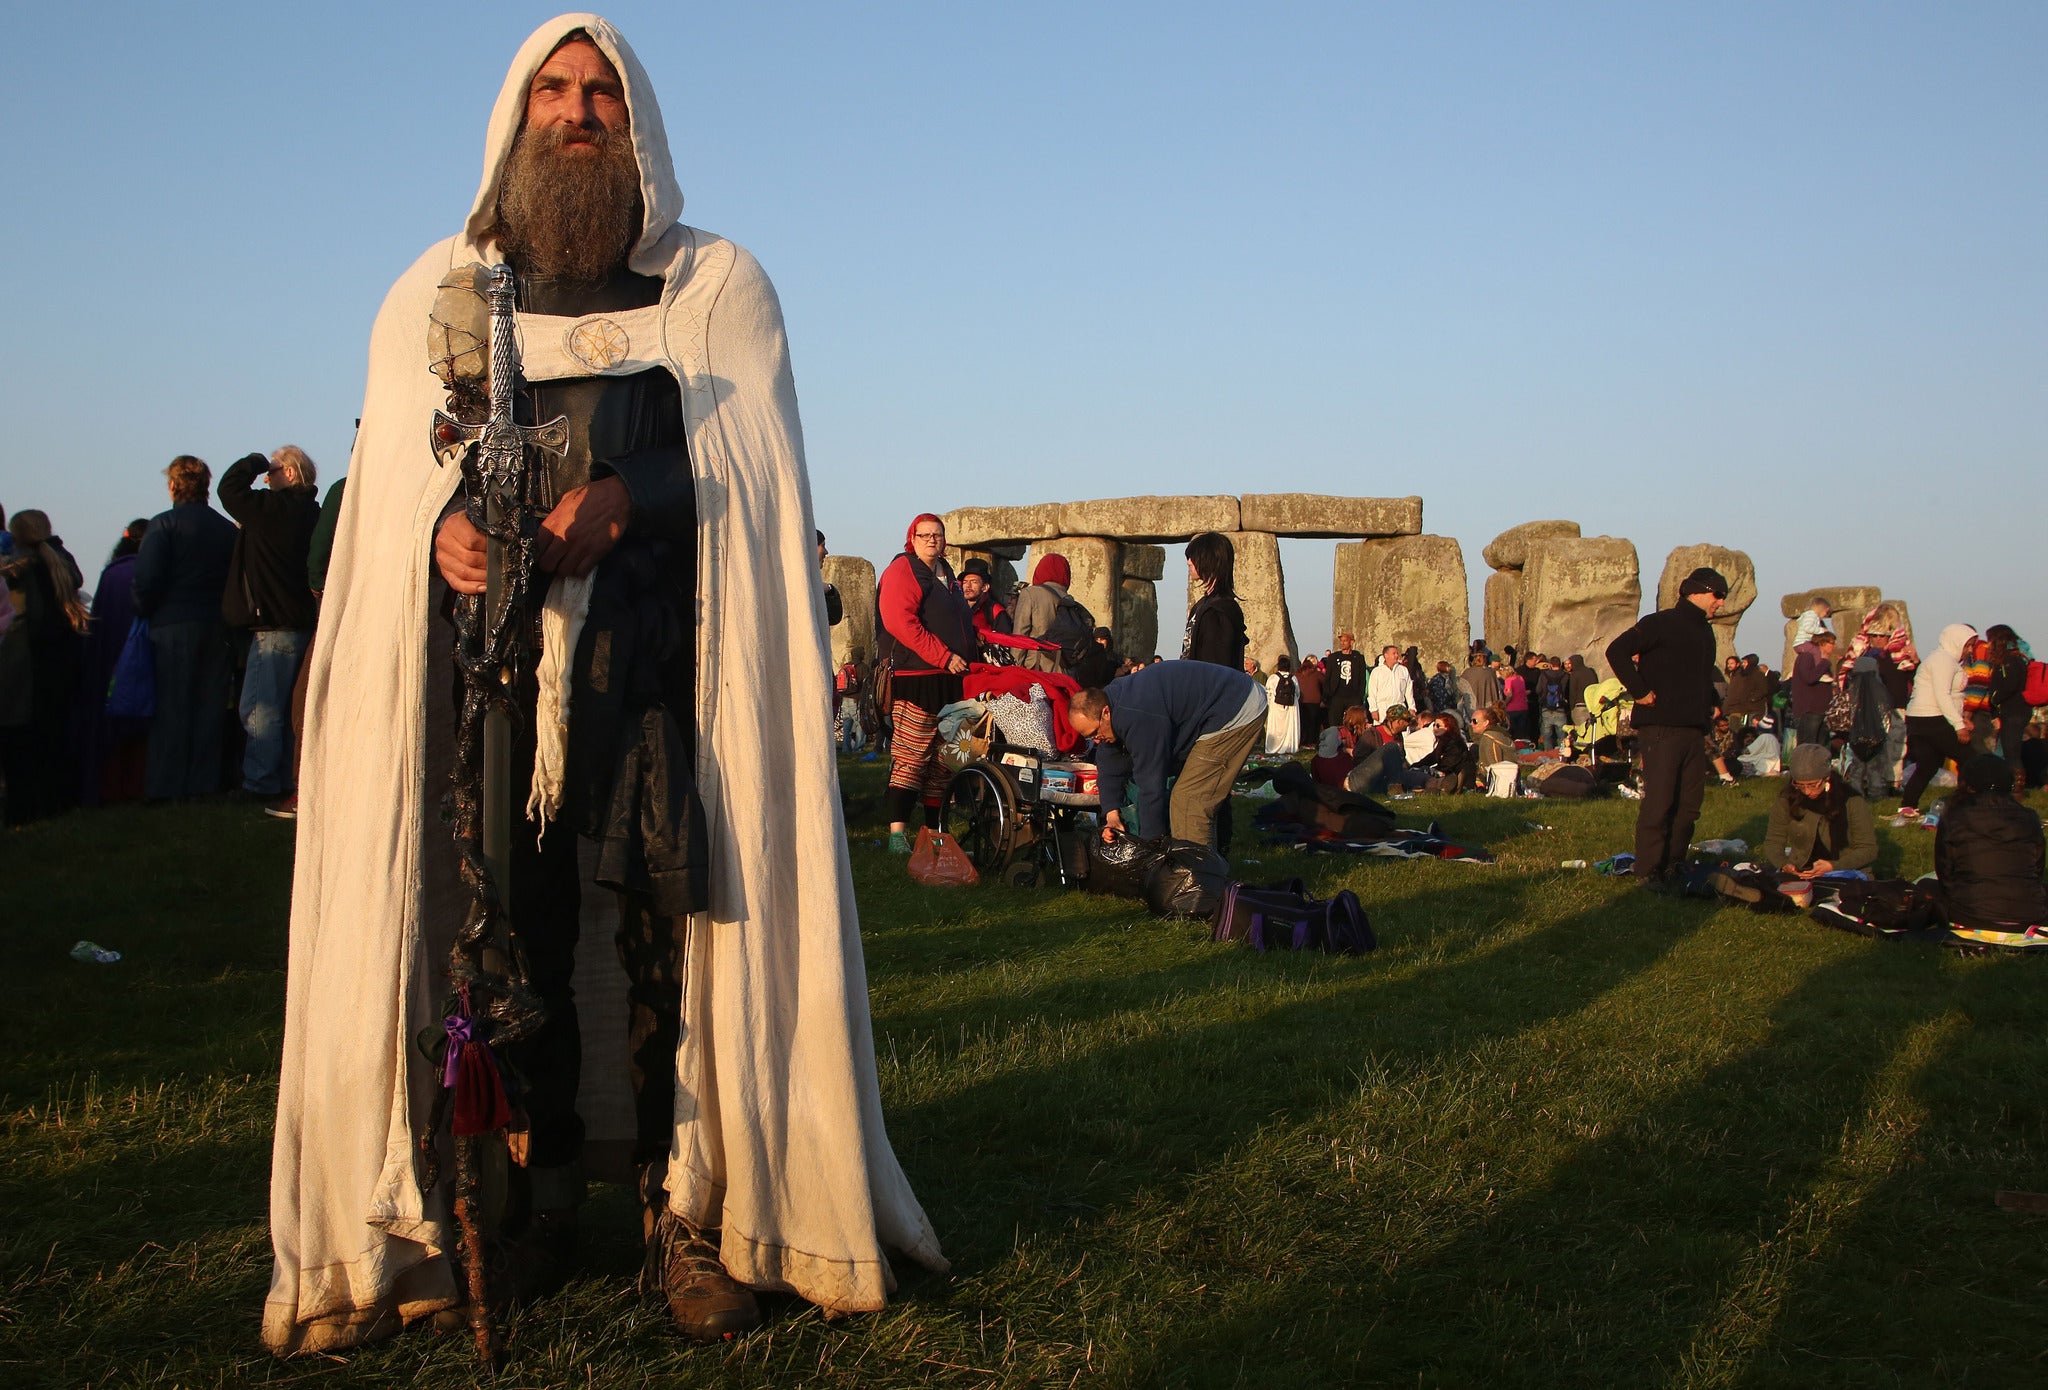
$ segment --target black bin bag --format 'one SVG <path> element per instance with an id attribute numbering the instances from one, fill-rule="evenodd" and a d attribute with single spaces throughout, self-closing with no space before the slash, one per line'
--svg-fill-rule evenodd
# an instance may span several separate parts
<path id="1" fill-rule="evenodd" d="M 1145 900 L 1155 914 L 1167 917 L 1214 919 L 1224 892 L 1230 882 L 1230 865 L 1220 854 L 1205 845 L 1183 841 L 1167 841 L 1162 853 L 1149 870 L 1145 884 Z"/>

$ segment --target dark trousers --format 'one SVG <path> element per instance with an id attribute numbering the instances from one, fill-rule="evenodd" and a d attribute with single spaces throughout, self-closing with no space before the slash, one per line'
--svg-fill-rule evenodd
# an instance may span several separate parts
<path id="1" fill-rule="evenodd" d="M 150 638 L 154 663 L 155 710 L 150 729 L 145 795 L 154 801 L 206 795 L 221 789 L 223 724 L 230 679 L 230 654 L 223 624 L 203 621 L 151 626 Z"/>
<path id="2" fill-rule="evenodd" d="M 1320 703 L 1303 703 L 1300 707 L 1300 743 L 1303 748 L 1314 749 L 1323 726 L 1324 714 L 1324 706 Z"/>
<path id="3" fill-rule="evenodd" d="M 1917 808 L 1921 796 L 1945 760 L 1953 759 L 1960 766 L 1970 756 L 1954 727 L 1942 716 L 1909 716 L 1906 721 L 1907 735 L 1906 757 L 1913 770 L 1901 791 L 1902 806 Z"/>
<path id="4" fill-rule="evenodd" d="M 1634 874 L 1639 878 L 1660 878 L 1683 862 L 1703 800 L 1708 761 L 1703 732 L 1695 727 L 1637 726 L 1637 747 L 1642 766 L 1642 792 L 1636 832 Z"/>
<path id="5" fill-rule="evenodd" d="M 1795 716 L 1794 729 L 1797 745 L 1817 744 L 1825 747 L 1829 741 L 1824 710 Z"/>

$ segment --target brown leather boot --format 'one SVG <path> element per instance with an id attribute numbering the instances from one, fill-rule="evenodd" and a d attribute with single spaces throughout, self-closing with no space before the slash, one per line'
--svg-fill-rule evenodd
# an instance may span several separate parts
<path id="1" fill-rule="evenodd" d="M 753 1291 L 731 1277 L 722 1264 L 714 1239 L 664 1212 L 656 1230 L 656 1251 L 660 1260 L 660 1284 L 678 1331 L 699 1342 L 714 1342 L 741 1335 L 758 1327 L 762 1319 Z"/>

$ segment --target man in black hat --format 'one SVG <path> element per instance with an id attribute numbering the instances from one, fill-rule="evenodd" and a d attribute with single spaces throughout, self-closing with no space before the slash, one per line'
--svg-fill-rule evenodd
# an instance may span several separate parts
<path id="1" fill-rule="evenodd" d="M 1013 629 L 1009 611 L 996 594 L 990 567 L 987 561 L 977 557 L 966 560 L 960 569 L 959 580 L 962 596 L 967 600 L 975 628 L 984 635 L 990 632 L 1011 633 Z"/>
<path id="2" fill-rule="evenodd" d="M 1725 603 L 1729 584 L 1719 572 L 1702 566 L 1684 580 L 1675 606 L 1650 614 L 1614 640 L 1607 649 L 1609 664 L 1634 701 L 1633 722 L 1643 769 L 1633 871 L 1639 884 L 1658 885 L 1682 865 L 1702 802 L 1708 761 L 1704 740 L 1715 711 L 1716 640 L 1710 622 Z"/>

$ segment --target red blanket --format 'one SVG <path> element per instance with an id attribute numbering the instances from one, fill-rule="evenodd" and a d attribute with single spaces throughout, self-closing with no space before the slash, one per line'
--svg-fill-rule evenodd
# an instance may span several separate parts
<path id="1" fill-rule="evenodd" d="M 1031 686 L 1036 685 L 1042 688 L 1051 701 L 1057 751 L 1064 753 L 1073 752 L 1083 741 L 1068 720 L 1067 702 L 1080 688 L 1076 681 L 1067 676 L 1012 667 L 1000 667 L 975 664 L 962 679 L 965 698 L 986 700 L 1003 694 L 1028 700 Z"/>

